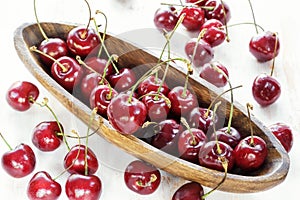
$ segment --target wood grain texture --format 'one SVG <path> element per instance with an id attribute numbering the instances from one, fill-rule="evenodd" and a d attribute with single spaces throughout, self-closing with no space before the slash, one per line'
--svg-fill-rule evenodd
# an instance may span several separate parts
<path id="1" fill-rule="evenodd" d="M 203 167 L 177 158 L 159 150 L 133 136 L 123 135 L 113 129 L 107 120 L 100 116 L 93 121 L 92 128 L 99 131 L 97 133 L 111 143 L 131 154 L 154 165 L 163 170 L 172 174 L 192 181 L 196 181 L 207 187 L 214 187 L 220 182 L 225 173 Z M 269 189 L 281 183 L 285 178 L 289 169 L 289 157 L 277 140 L 264 124 L 253 116 L 252 119 L 252 125 L 254 132 L 265 140 L 269 149 L 269 153 L 266 161 L 262 168 L 250 174 L 242 175 L 234 171 L 228 175 L 226 180 L 219 189 L 223 191 L 241 193 L 248 193 L 262 191 Z M 43 39 L 36 24 L 22 24 L 15 32 L 14 42 L 16 50 L 20 58 L 27 68 L 39 82 L 71 112 L 85 123 L 89 123 L 91 109 L 65 90 L 54 81 L 40 62 L 37 55 L 29 50 L 29 46 L 38 45 Z M 112 36 L 107 36 L 106 45 L 110 53 L 119 54 L 119 62 L 121 66 L 133 68 L 136 74 L 141 75 L 152 67 L 157 63 L 157 58 L 150 53 L 142 50 L 124 41 L 122 41 Z M 197 95 L 201 106 L 208 106 L 214 97 L 218 95 L 218 90 L 210 84 L 199 78 L 195 77 L 191 77 L 190 82 L 190 87 Z M 233 121 L 232 125 L 240 131 L 244 137 L 249 135 L 250 129 L 246 112 L 245 107 L 234 101 L 234 106 Z M 57 37 L 66 38 L 67 32 L 77 25 L 73 25 L 54 23 L 42 23 L 43 28 L 49 37 Z M 172 66 L 168 72 L 166 83 L 171 87 L 178 85 L 183 84 L 185 78 L 184 69 L 173 67 Z M 230 107 L 228 98 L 221 98 L 222 105 L 218 113 L 223 113 L 225 122 L 229 115 Z"/>

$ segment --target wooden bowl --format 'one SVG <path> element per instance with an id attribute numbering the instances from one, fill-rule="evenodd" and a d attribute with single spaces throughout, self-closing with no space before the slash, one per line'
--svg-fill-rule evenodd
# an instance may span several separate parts
<path id="1" fill-rule="evenodd" d="M 94 130 L 98 129 L 97 133 L 111 143 L 117 146 L 128 153 L 153 165 L 169 173 L 191 181 L 195 181 L 200 183 L 204 186 L 213 188 L 221 181 L 224 176 L 224 172 L 217 171 L 188 162 L 161 151 L 132 135 L 123 135 L 116 131 L 112 127 L 106 119 L 98 116 L 101 121 L 99 126 L 99 120 L 95 119 L 91 125 Z M 254 116 L 252 116 L 252 126 L 255 134 L 262 137 L 266 141 L 268 148 L 268 156 L 266 162 L 260 169 L 246 175 L 242 175 L 234 172 L 228 174 L 227 178 L 218 190 L 237 193 L 248 193 L 262 191 L 269 189 L 281 183 L 285 178 L 289 169 L 289 157 L 278 141 L 266 126 Z M 37 24 L 24 24 L 16 29 L 14 39 L 16 50 L 20 58 L 28 69 L 39 82 L 71 112 L 85 123 L 88 124 L 91 113 L 91 109 L 64 89 L 55 81 L 51 77 L 48 70 L 43 67 L 36 53 L 30 51 L 28 48 L 34 45 L 38 46 L 43 39 Z M 141 75 L 152 67 L 153 63 L 157 63 L 158 59 L 150 53 L 108 34 L 109 42 L 106 44 L 109 52 L 119 55 L 119 62 L 121 66 L 128 67 L 140 66 L 134 71 L 138 74 Z M 210 84 L 200 78 L 195 77 L 191 77 L 190 80 L 191 89 L 196 93 L 199 99 L 199 104 L 206 107 L 210 104 L 213 98 L 217 96 L 219 90 Z M 250 134 L 250 127 L 245 106 L 240 105 L 238 102 L 234 102 L 234 109 L 232 126 L 238 129 L 244 137 Z M 42 26 L 48 37 L 55 37 L 66 38 L 67 33 L 77 25 L 54 23 L 41 23 Z M 172 65 L 169 69 L 166 81 L 170 88 L 184 83 L 185 73 L 183 69 Z M 225 118 L 229 117 L 230 106 L 220 106 L 219 110 L 224 113 Z M 230 101 L 225 97 L 221 99 L 223 105 L 230 105 Z"/>

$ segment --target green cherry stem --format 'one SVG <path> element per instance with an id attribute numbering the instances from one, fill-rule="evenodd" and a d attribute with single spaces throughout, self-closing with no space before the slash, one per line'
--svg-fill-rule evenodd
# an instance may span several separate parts
<path id="1" fill-rule="evenodd" d="M 86 30 L 82 33 L 81 38 L 86 38 L 87 37 L 88 29 L 90 25 L 91 13 L 91 8 L 87 0 L 84 0 L 87 5 L 89 13 L 88 24 L 87 22 Z"/>
<path id="2" fill-rule="evenodd" d="M 36 2 L 36 0 L 34 0 L 34 12 L 36 21 L 40 31 L 45 40 L 48 41 L 49 39 L 45 33 L 43 29 L 44 28 L 42 28 L 37 15 Z"/>
<path id="3" fill-rule="evenodd" d="M 259 32 L 257 26 L 257 25 L 255 17 L 254 10 L 252 5 L 251 0 L 248 0 L 249 5 L 251 10 L 252 16 L 256 31 L 257 35 Z"/>
<path id="4" fill-rule="evenodd" d="M 9 149 L 9 150 L 13 150 L 13 149 L 9 144 L 0 131 L 0 136 L 3 140 L 5 144 L 6 144 Z"/>
<path id="5" fill-rule="evenodd" d="M 186 127 L 189 132 L 189 134 L 190 134 L 192 138 L 191 145 L 195 146 L 196 144 L 197 146 L 197 142 L 195 137 L 193 133 L 192 132 L 191 128 L 187 122 L 185 118 L 181 117 L 180 120 L 182 124 Z"/>
<path id="6" fill-rule="evenodd" d="M 274 54 L 271 67 L 271 71 L 270 76 L 273 76 L 275 65 L 275 59 L 277 51 L 278 37 L 277 33 L 274 33 L 275 35 L 276 40 L 275 41 Z"/>
<path id="7" fill-rule="evenodd" d="M 218 137 L 216 133 L 216 128 L 215 124 L 216 116 L 216 112 L 221 103 L 221 101 L 217 102 L 214 106 L 213 115 L 213 131 L 215 135 L 215 139 L 217 148 L 217 152 L 220 156 L 222 153 L 222 149 L 221 151 L 220 145 L 218 141 Z"/>
<path id="8" fill-rule="evenodd" d="M 107 28 L 108 20 L 106 15 L 104 15 L 106 14 L 100 11 L 101 10 L 96 10 L 95 14 L 98 15 L 96 14 L 101 14 L 104 18 L 105 19 L 104 28 L 102 35 L 102 38 L 100 35 L 98 28 L 98 26 L 96 26 L 96 30 L 99 35 L 99 38 L 101 38 L 101 41 L 104 41 L 106 36 Z M 104 45 L 103 42 L 100 48 L 97 56 L 100 57 L 100 56 L 102 52 L 103 46 Z"/>
<path id="9" fill-rule="evenodd" d="M 253 110 L 253 106 L 249 103 L 246 104 L 248 116 L 248 122 L 250 127 L 251 139 L 250 144 L 251 146 L 254 145 L 254 141 L 253 136 L 254 136 L 253 129 L 251 121 L 251 115 L 250 110 Z"/>
<path id="10" fill-rule="evenodd" d="M 264 31 L 264 29 L 261 25 L 251 22 L 239 22 L 241 23 L 229 24 L 226 26 L 229 28 L 242 25 L 255 25 L 256 27 L 261 29 L 261 31 Z"/>

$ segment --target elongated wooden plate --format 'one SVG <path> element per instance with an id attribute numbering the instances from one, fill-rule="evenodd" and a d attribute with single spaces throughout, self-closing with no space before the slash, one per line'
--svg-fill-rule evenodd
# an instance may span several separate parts
<path id="1" fill-rule="evenodd" d="M 156 148 L 131 135 L 127 136 L 121 134 L 113 129 L 107 120 L 99 116 L 102 121 L 99 127 L 99 122 L 95 119 L 92 125 L 93 130 L 99 129 L 98 133 L 103 138 L 127 152 L 158 167 L 163 170 L 172 174 L 189 180 L 198 182 L 207 187 L 214 187 L 221 181 L 225 173 L 210 169 L 179 159 Z M 263 123 L 253 116 L 252 119 L 252 126 L 255 133 L 263 138 L 267 143 L 269 153 L 266 161 L 262 168 L 250 174 L 242 175 L 233 172 L 229 174 L 226 180 L 219 189 L 223 191 L 239 193 L 246 193 L 262 191 L 269 189 L 281 183 L 285 178 L 289 169 L 289 157 L 280 144 L 272 134 L 263 124 Z M 43 39 L 38 28 L 37 24 L 24 24 L 16 29 L 14 39 L 16 50 L 20 58 L 28 69 L 38 81 L 64 105 L 71 112 L 84 122 L 88 123 L 91 113 L 91 109 L 64 89 L 56 82 L 50 76 L 39 60 L 37 54 L 30 51 L 29 47 L 39 44 Z M 108 36 L 109 40 L 107 47 L 110 53 L 119 55 L 119 64 L 125 67 L 131 67 L 140 66 L 135 69 L 135 73 L 141 75 L 152 67 L 151 63 L 157 63 L 157 58 L 151 54 L 133 45 L 112 36 Z M 201 106 L 208 106 L 216 95 L 218 90 L 208 83 L 197 77 L 195 78 L 190 78 L 190 83 L 194 91 L 198 96 Z M 234 106 L 233 121 L 232 125 L 240 131 L 243 136 L 249 135 L 250 128 L 245 107 L 235 101 Z M 42 23 L 43 28 L 49 37 L 55 37 L 66 38 L 67 33 L 76 25 L 63 24 L 57 23 Z M 184 83 L 185 75 L 183 70 L 171 66 L 166 81 L 169 86 L 173 87 Z M 225 113 L 224 117 L 229 116 L 230 106 L 224 107 L 221 106 L 220 110 Z M 225 98 L 221 98 L 224 103 L 229 105 L 229 101 Z"/>

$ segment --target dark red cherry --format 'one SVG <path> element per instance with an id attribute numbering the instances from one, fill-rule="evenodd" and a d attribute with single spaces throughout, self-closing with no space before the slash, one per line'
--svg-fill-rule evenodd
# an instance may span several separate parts
<path id="1" fill-rule="evenodd" d="M 123 68 L 119 70 L 119 72 L 112 74 L 108 77 L 108 80 L 111 85 L 116 91 L 121 92 L 127 90 L 135 84 L 137 79 L 135 74 L 131 69 L 127 68 Z"/>
<path id="2" fill-rule="evenodd" d="M 159 92 L 165 95 L 166 96 L 167 96 L 170 90 L 167 84 L 165 83 L 161 84 L 162 80 L 161 79 L 157 77 L 152 75 L 152 76 L 147 77 L 145 80 L 140 83 L 137 89 L 137 92 L 139 96 L 142 96 L 150 92 L 151 91 Z M 158 90 L 159 88 L 159 91 Z"/>
<path id="3" fill-rule="evenodd" d="M 68 198 L 68 199 L 73 200 L 96 200 L 100 199 L 102 192 L 102 183 L 99 177 L 95 175 L 94 175 L 93 175 L 71 174 L 67 179 L 65 186 L 65 191 Z"/>
<path id="4" fill-rule="evenodd" d="M 104 70 L 105 72 L 105 77 L 107 77 L 113 73 L 113 68 L 112 64 L 108 64 L 106 59 L 95 56 L 89 56 L 91 57 L 87 57 L 84 61 L 86 65 L 94 70 L 101 75 L 104 75 Z"/>
<path id="5" fill-rule="evenodd" d="M 284 123 L 280 122 L 273 124 L 269 126 L 269 128 L 271 131 L 273 133 L 283 146 L 286 151 L 289 153 L 293 145 L 293 135 L 292 130 L 290 126 Z"/>
<path id="6" fill-rule="evenodd" d="M 97 48 L 99 48 L 100 42 L 99 36 L 93 28 L 87 28 L 83 26 L 78 26 L 69 31 L 66 41 L 69 49 L 74 55 L 77 55 L 81 57 L 85 57 L 88 55 Z"/>
<path id="7" fill-rule="evenodd" d="M 33 128 L 32 142 L 39 150 L 47 152 L 56 150 L 61 144 L 63 139 L 63 135 L 58 135 L 58 133 L 63 134 L 60 129 L 61 128 L 63 132 L 63 128 L 61 124 L 60 123 L 60 128 L 56 121 L 44 121 L 35 126 L 34 130 Z"/>
<path id="8" fill-rule="evenodd" d="M 102 116 L 105 117 L 107 117 L 107 108 L 112 99 L 118 94 L 117 91 L 107 85 L 98 85 L 98 86 L 94 88 L 91 92 L 89 101 L 90 103 L 90 107 L 93 108 L 97 107 L 97 113 Z"/>
<path id="9" fill-rule="evenodd" d="M 128 164 L 128 165 L 125 170 L 124 175 L 124 181 L 127 187 L 132 191 L 141 195 L 147 195 L 151 194 L 155 192 L 159 186 L 161 181 L 161 175 L 159 170 L 155 167 L 151 165 L 150 164 L 140 160 L 135 160 Z"/>
<path id="10" fill-rule="evenodd" d="M 39 94 L 39 90 L 36 85 L 30 82 L 26 81 L 15 81 L 9 88 L 6 94 L 6 100 L 9 105 L 16 110 L 20 111 L 24 111 L 28 110 L 31 106 L 33 102 L 30 100 L 33 99 L 34 101 L 38 98 Z"/>
<path id="11" fill-rule="evenodd" d="M 209 62 L 214 58 L 214 51 L 212 47 L 212 46 L 202 39 L 201 38 L 198 42 L 197 38 L 191 38 L 185 45 L 185 52 L 187 56 L 192 62 L 195 67 L 200 67 Z M 196 51 L 193 50 L 196 48 Z"/>
<path id="12" fill-rule="evenodd" d="M 65 41 L 59 38 L 50 38 L 43 40 L 38 47 L 38 51 L 39 50 L 45 54 L 49 55 L 50 56 L 55 59 L 57 59 L 63 56 L 67 56 L 68 54 L 68 47 Z M 40 53 L 40 58 L 43 63 L 50 67 L 53 63 L 53 60 L 41 54 Z"/>
<path id="13" fill-rule="evenodd" d="M 200 183 L 196 182 L 188 182 L 184 184 L 176 190 L 172 197 L 172 200 L 205 200 L 201 198 L 204 194 L 204 191 L 202 186 Z"/>
<path id="14" fill-rule="evenodd" d="M 173 88 L 172 88 L 168 94 L 168 97 L 171 102 L 171 110 L 172 114 L 173 114 L 180 117 L 181 116 L 185 116 L 193 109 L 198 106 L 198 101 L 196 95 L 192 93 L 189 89 L 185 89 L 185 87 L 181 86 L 177 86 Z"/>
<path id="15" fill-rule="evenodd" d="M 186 14 L 182 22 L 182 25 L 189 31 L 198 31 L 205 21 L 205 13 L 204 9 L 203 9 L 199 7 L 184 7 L 181 12 L 180 15 Z"/>
<path id="16" fill-rule="evenodd" d="M 260 62 L 265 62 L 271 60 L 276 57 L 279 53 L 280 49 L 280 42 L 278 37 L 275 33 L 268 31 L 264 32 L 262 32 L 252 37 L 249 43 L 249 50 L 254 57 Z"/>
<path id="17" fill-rule="evenodd" d="M 255 79 L 252 86 L 252 93 L 254 98 L 257 102 L 259 104 L 262 106 L 267 106 L 272 104 L 280 97 L 281 93 L 281 86 L 279 82 L 273 77 L 269 75 L 265 74 L 259 74 Z"/>
<path id="18" fill-rule="evenodd" d="M 112 99 L 107 109 L 107 114 L 109 121 L 114 128 L 124 134 L 132 134 L 140 128 L 144 123 L 146 119 L 147 115 L 147 109 L 144 103 L 133 97 L 132 97 L 130 93 L 120 93 Z"/>
<path id="19" fill-rule="evenodd" d="M 172 31 L 175 27 L 179 19 L 174 9 L 174 7 L 163 7 L 157 9 L 154 15 L 154 24 L 158 30 L 163 31 L 163 30 L 168 31 Z"/>
<path id="20" fill-rule="evenodd" d="M 61 86 L 70 92 L 72 92 L 73 89 L 75 85 L 79 83 L 83 75 L 83 71 L 81 67 L 75 59 L 71 57 L 67 56 L 63 56 L 63 57 L 58 58 L 56 63 L 55 61 L 51 67 L 51 74 L 54 80 L 58 82 Z"/>
<path id="21" fill-rule="evenodd" d="M 228 132 L 228 127 L 224 127 L 219 129 L 214 133 L 212 134 L 210 140 L 216 140 L 216 135 L 218 139 L 218 141 L 221 141 L 229 145 L 234 149 L 236 145 L 240 142 L 242 136 L 241 135 L 239 131 L 233 127 L 230 127 L 230 129 Z"/>
<path id="22" fill-rule="evenodd" d="M 194 128 L 191 128 L 179 133 L 178 144 L 178 151 L 181 158 L 185 160 L 189 161 L 193 163 L 198 163 L 199 161 L 198 155 L 201 147 L 206 141 L 206 136 L 202 130 Z"/>
<path id="23" fill-rule="evenodd" d="M 205 3 L 205 7 L 213 7 L 213 9 L 212 10 L 208 9 L 206 11 L 206 15 L 205 15 L 207 19 L 216 19 L 222 22 L 222 24 L 227 24 L 231 18 L 231 13 L 230 8 L 227 3 L 223 0 L 224 1 L 218 0 L 209 0 Z"/>
<path id="24" fill-rule="evenodd" d="M 215 47 L 221 44 L 225 41 L 226 37 L 226 32 L 224 28 L 224 26 L 222 22 L 216 19 L 210 19 L 206 21 L 205 21 L 203 25 L 201 26 L 200 31 L 203 31 L 202 39 L 206 41 L 208 43 L 213 47 Z"/>
<path id="25" fill-rule="evenodd" d="M 227 68 L 224 65 L 217 61 L 212 61 L 212 62 L 204 64 L 202 69 L 200 72 L 200 77 L 204 79 L 214 85 L 218 87 L 224 87 L 227 83 L 228 80 L 227 80 L 229 76 Z M 216 67 L 223 71 L 226 76 L 226 77 L 221 73 L 214 69 L 216 68 L 213 67 Z"/>
<path id="26" fill-rule="evenodd" d="M 232 170 L 235 164 L 235 158 L 233 153 L 233 149 L 227 144 L 223 142 L 219 141 L 220 142 L 215 141 L 210 141 L 204 144 L 200 150 L 199 153 L 199 161 L 200 165 L 208 168 L 213 169 L 220 171 L 224 171 L 224 168 L 222 164 L 222 158 L 226 159 L 228 163 L 228 167 L 227 170 L 230 171 Z M 219 144 L 220 150 L 220 152 L 218 151 L 217 144 Z M 239 162 L 238 158 L 237 160 L 236 158 L 236 162 Z"/>
<path id="27" fill-rule="evenodd" d="M 266 143 L 263 139 L 258 136 L 248 136 L 240 141 L 238 145 L 235 147 L 234 151 L 234 155 L 236 159 L 236 166 L 242 170 L 245 171 L 252 171 L 257 169 L 261 167 L 265 161 L 268 154 L 268 151 Z"/>
<path id="28" fill-rule="evenodd" d="M 64 168 L 70 173 L 85 174 L 85 170 L 86 162 L 87 160 L 87 168 L 88 166 L 87 172 L 89 175 L 93 174 L 97 171 L 98 167 L 99 166 L 97 157 L 93 151 L 88 147 L 87 148 L 87 156 L 86 153 L 86 146 L 84 145 L 78 145 L 80 144 L 73 146 L 70 150 L 66 155 L 64 159 Z"/>
<path id="29" fill-rule="evenodd" d="M 48 173 L 44 171 L 40 171 L 36 173 L 35 173 L 33 177 L 31 178 L 27 187 L 27 195 L 30 200 L 36 200 L 49 199 L 54 200 L 58 199 L 61 194 L 62 189 L 60 184 L 54 180 L 52 178 L 49 173 Z"/>

